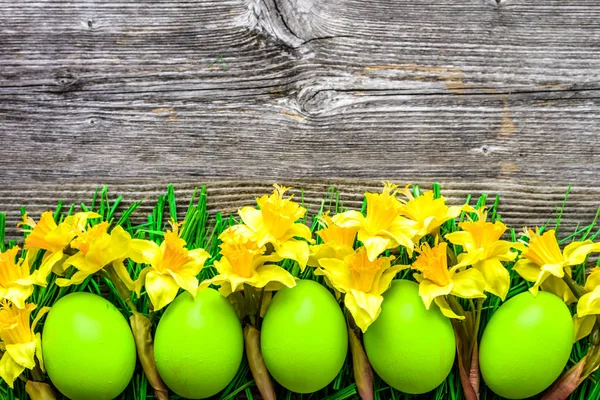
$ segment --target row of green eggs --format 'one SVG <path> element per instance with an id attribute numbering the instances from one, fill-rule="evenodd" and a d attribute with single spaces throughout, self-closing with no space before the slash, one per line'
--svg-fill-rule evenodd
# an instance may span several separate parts
<path id="1" fill-rule="evenodd" d="M 55 304 L 47 317 L 42 334 L 43 353 L 49 378 L 58 390 L 71 399 L 103 400 L 117 397 L 127 386 L 134 372 L 136 361 L 135 344 L 128 324 L 116 307 L 102 297 L 88 293 L 73 293 L 62 298 Z M 483 379 L 492 390 L 506 398 L 525 398 L 543 391 L 559 376 L 568 360 L 573 340 L 573 326 L 569 310 L 558 297 L 541 291 L 536 298 L 528 292 L 513 297 L 498 309 L 485 329 L 480 345 L 480 366 Z M 345 319 L 339 304 L 326 288 L 313 281 L 300 280 L 294 288 L 284 288 L 275 295 L 266 312 L 261 331 L 261 349 L 267 368 L 277 382 L 293 392 L 308 393 L 317 391 L 328 385 L 341 370 L 348 351 L 348 336 Z M 231 304 L 215 290 L 208 289 L 199 293 L 195 300 L 187 293 L 180 294 L 163 315 L 156 330 L 154 346 L 156 363 L 160 375 L 174 393 L 190 399 L 208 398 L 224 389 L 234 377 L 242 361 L 244 348 L 241 324 Z M 456 344 L 451 323 L 435 306 L 426 310 L 418 294 L 417 283 L 397 279 L 385 294 L 381 314 L 363 336 L 365 350 L 375 372 L 389 385 L 403 392 L 415 394 L 428 392 L 443 382 L 454 364 Z"/>

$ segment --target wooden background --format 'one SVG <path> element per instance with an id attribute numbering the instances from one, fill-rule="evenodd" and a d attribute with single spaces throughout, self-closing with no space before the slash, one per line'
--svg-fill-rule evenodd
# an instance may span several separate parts
<path id="1" fill-rule="evenodd" d="M 600 3 L 596 0 L 165 0 L 161 1 L 27 0 L 0 0 L 0 210 L 8 214 L 9 237 L 15 235 L 20 206 L 26 206 L 35 216 L 61 199 L 70 202 L 88 201 L 97 185 L 109 183 L 112 193 L 125 195 L 127 201 L 143 200 L 145 205 L 137 214 L 141 219 L 170 181 L 175 183 L 180 198 L 187 200 L 194 186 L 208 184 L 210 210 L 233 211 L 267 190 L 274 181 L 306 189 L 305 197 L 315 208 L 331 183 L 339 185 L 348 206 L 359 206 L 364 189 L 379 190 L 381 179 L 428 186 L 437 180 L 452 204 L 463 201 L 467 193 L 500 194 L 502 216 L 513 226 L 542 224 L 553 215 L 569 184 L 574 185 L 565 216 L 565 231 L 592 220 L 600 203 L 600 141 Z"/>

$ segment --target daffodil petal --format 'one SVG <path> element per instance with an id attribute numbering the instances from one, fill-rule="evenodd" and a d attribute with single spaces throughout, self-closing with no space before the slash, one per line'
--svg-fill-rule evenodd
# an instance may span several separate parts
<path id="1" fill-rule="evenodd" d="M 234 291 L 229 283 L 230 282 L 224 282 L 220 285 L 219 292 L 222 296 L 227 297 L 232 293 L 234 292 Z"/>
<path id="2" fill-rule="evenodd" d="M 474 265 L 481 261 L 481 252 L 477 251 L 471 251 L 473 252 L 462 253 L 457 256 L 458 263 L 452 267 L 452 270 L 457 270 L 466 267 L 470 265 Z"/>
<path id="3" fill-rule="evenodd" d="M 245 225 L 255 232 L 258 232 L 263 224 L 263 217 L 261 211 L 256 209 L 257 208 L 247 206 L 239 210 L 238 213 Z"/>
<path id="4" fill-rule="evenodd" d="M 351 289 L 350 292 L 351 297 L 353 298 L 358 306 L 359 307 L 367 312 L 373 322 L 377 318 L 381 311 L 381 305 L 383 301 L 383 297 L 380 295 L 370 293 L 366 293 L 355 289 Z"/>
<path id="5" fill-rule="evenodd" d="M 45 284 L 47 280 L 47 277 L 53 269 L 55 265 L 63 258 L 63 251 L 55 253 L 47 253 L 48 257 L 44 256 L 42 263 L 37 271 L 35 271 L 36 277 L 36 284 L 40 285 L 43 283 Z"/>
<path id="6" fill-rule="evenodd" d="M 544 264 L 541 268 L 541 270 L 546 272 L 559 278 L 562 278 L 564 275 L 564 266 L 561 264 Z"/>
<path id="7" fill-rule="evenodd" d="M 332 221 L 337 225 L 344 228 L 349 228 L 353 227 L 358 228 L 364 225 L 365 221 L 365 218 L 363 214 L 359 212 L 354 210 L 350 210 L 342 213 L 337 214 L 332 217 Z"/>
<path id="8" fill-rule="evenodd" d="M 276 248 L 276 252 L 279 256 L 297 261 L 302 272 L 305 269 L 308 261 L 309 253 L 309 246 L 307 242 L 292 239 L 282 243 L 282 244 Z"/>
<path id="9" fill-rule="evenodd" d="M 600 269 L 596 269 L 596 270 L 591 272 L 591 273 L 587 278 L 585 286 L 585 289 L 589 292 L 593 291 L 595 288 L 600 286 Z"/>
<path id="10" fill-rule="evenodd" d="M 540 274 L 540 267 L 536 264 L 529 260 L 524 258 L 520 259 L 514 264 L 513 269 L 516 272 L 524 279 L 530 282 L 536 282 Z"/>
<path id="11" fill-rule="evenodd" d="M 58 286 L 63 287 L 80 284 L 89 276 L 92 274 L 87 271 L 78 271 L 74 273 L 70 279 L 58 278 L 57 278 L 55 282 Z"/>
<path id="12" fill-rule="evenodd" d="M 34 357 L 36 348 L 36 344 L 35 341 L 26 343 L 10 344 L 5 344 L 6 348 L 6 353 L 10 355 L 14 362 L 28 369 L 33 369 L 35 366 L 35 361 Z"/>
<path id="13" fill-rule="evenodd" d="M 141 263 L 150 264 L 155 257 L 160 248 L 160 246 L 154 242 L 148 240 L 136 239 L 132 239 L 129 244 L 129 250 L 128 257 L 137 263 Z"/>
<path id="14" fill-rule="evenodd" d="M 307 266 L 314 267 L 319 267 L 319 259 L 326 258 L 336 258 L 336 251 L 333 247 L 328 244 L 321 244 L 309 246 L 309 257 L 307 262 Z"/>
<path id="15" fill-rule="evenodd" d="M 447 318 L 463 320 L 466 317 L 458 315 L 452 310 L 447 301 L 444 297 L 438 297 L 436 298 L 435 299 L 435 303 L 439 308 L 443 315 L 447 317 Z"/>
<path id="16" fill-rule="evenodd" d="M 292 237 L 299 237 L 304 239 L 308 241 L 312 241 L 312 233 L 310 228 L 302 223 L 296 223 L 292 225 L 292 226 L 288 231 L 286 235 L 287 236 L 291 238 Z"/>
<path id="17" fill-rule="evenodd" d="M 574 330 L 574 343 L 586 337 L 591 333 L 596 322 L 596 318 L 590 315 L 581 317 L 576 314 L 573 316 Z"/>
<path id="18" fill-rule="evenodd" d="M 366 250 L 369 261 L 373 261 L 382 253 L 387 249 L 395 246 L 394 242 L 391 239 L 379 236 L 364 236 L 360 234 L 363 232 L 359 232 L 358 239 L 363 243 Z"/>
<path id="19" fill-rule="evenodd" d="M 347 289 L 353 286 L 353 281 L 349 269 L 347 268 L 342 260 L 332 258 L 328 259 L 319 259 L 319 263 L 322 268 L 321 272 L 318 270 L 314 273 L 321 273 L 327 277 L 334 288 L 340 292 L 345 293 Z"/>
<path id="20" fill-rule="evenodd" d="M 591 292 L 589 292 L 580 297 L 577 306 L 577 315 L 580 317 L 584 317 L 590 315 L 600 314 L 600 285 Z"/>
<path id="21" fill-rule="evenodd" d="M 14 388 L 14 382 L 21 374 L 25 369 L 25 368 L 14 361 L 7 351 L 5 352 L 0 360 L 0 378 L 6 382 L 10 388 Z"/>
<path id="22" fill-rule="evenodd" d="M 115 271 L 117 275 L 125 285 L 127 289 L 131 291 L 135 289 L 135 285 L 131 277 L 124 264 L 123 260 L 116 260 L 112 262 L 112 266 Z"/>
<path id="23" fill-rule="evenodd" d="M 43 307 L 38 311 L 36 316 L 32 322 L 31 327 L 31 328 L 32 333 L 35 329 L 38 323 L 45 314 L 49 312 L 51 308 L 49 307 Z"/>
<path id="24" fill-rule="evenodd" d="M 273 264 L 268 264 L 257 267 L 256 272 L 257 278 L 253 285 L 254 286 L 260 288 L 267 286 L 270 282 L 277 282 L 285 286 L 289 287 L 293 287 L 296 285 L 296 281 L 294 277 L 287 271 L 281 267 Z"/>
<path id="25" fill-rule="evenodd" d="M 554 294 L 560 298 L 568 305 L 576 301 L 578 301 L 565 282 L 561 279 L 551 275 L 541 283 L 540 288 L 543 290 Z"/>
<path id="26" fill-rule="evenodd" d="M 578 265 L 583 263 L 588 255 L 592 252 L 600 252 L 600 243 L 594 243 L 590 240 L 587 240 L 583 242 L 573 242 L 568 245 L 564 248 L 563 254 L 569 265 Z"/>
<path id="27" fill-rule="evenodd" d="M 427 279 L 423 279 L 419 284 L 419 293 L 425 305 L 426 309 L 429 309 L 433 300 L 440 296 L 448 295 L 452 292 L 453 288 L 453 282 L 451 282 L 447 285 L 443 286 L 439 286 Z"/>
<path id="28" fill-rule="evenodd" d="M 201 266 L 200 270 L 204 265 L 205 262 L 210 258 L 210 254 L 205 250 L 200 248 L 196 249 L 193 249 L 188 252 L 188 256 L 194 259 L 196 263 L 200 264 Z"/>
<path id="29" fill-rule="evenodd" d="M 496 258 L 502 261 L 511 261 L 515 259 L 518 254 L 517 252 L 512 250 L 514 248 L 514 244 L 506 241 L 500 240 L 493 243 L 487 250 L 487 258 Z"/>
<path id="30" fill-rule="evenodd" d="M 152 271 L 152 267 L 146 267 L 139 273 L 138 277 L 134 282 L 134 290 L 139 298 L 139 295 L 140 297 L 142 287 L 143 287 L 145 282 L 146 276 L 151 269 Z"/>
<path id="31" fill-rule="evenodd" d="M 155 312 L 163 308 L 171 302 L 176 296 L 179 290 L 179 287 L 175 281 L 171 276 L 159 274 L 153 270 L 151 270 L 146 274 L 145 284 L 146 290 L 153 305 Z"/>
<path id="32" fill-rule="evenodd" d="M 344 299 L 344 303 L 346 307 L 352 316 L 357 326 L 360 328 L 363 333 L 367 331 L 368 327 L 373 323 L 374 319 L 370 313 L 365 309 L 359 306 L 352 292 L 346 294 Z M 380 313 L 380 307 L 379 310 Z"/>
<path id="33" fill-rule="evenodd" d="M 398 272 L 405 269 L 410 268 L 410 265 L 394 265 L 384 271 L 379 280 L 378 288 L 376 288 L 376 293 L 380 295 L 384 293 L 390 286 L 392 281 L 396 276 Z"/>
<path id="34" fill-rule="evenodd" d="M 110 244 L 107 249 L 104 249 L 104 253 L 102 257 L 104 265 L 108 264 L 114 260 L 118 259 L 122 259 L 126 258 L 129 252 L 130 248 L 131 237 L 121 226 L 117 226 L 111 231 L 110 238 Z"/>
<path id="35" fill-rule="evenodd" d="M 173 279 L 178 286 L 191 294 L 195 297 L 199 284 L 195 274 L 184 271 L 179 271 L 178 273 L 168 270 L 167 272 Z"/>
<path id="36" fill-rule="evenodd" d="M 468 269 L 463 271 L 462 271 L 455 274 L 452 279 L 454 284 L 451 293 L 462 298 L 484 298 L 486 297 L 484 293 L 486 285 L 483 275 L 477 269 Z"/>
<path id="37" fill-rule="evenodd" d="M 444 236 L 446 240 L 453 244 L 462 246 L 465 251 L 470 251 L 472 248 L 473 238 L 471 232 L 461 231 L 457 231 L 455 232 L 449 233 Z"/>
<path id="38" fill-rule="evenodd" d="M 36 348 L 35 353 L 38 360 L 41 371 L 45 373 L 45 368 L 42 350 L 41 340 L 41 336 L 40 333 L 36 333 L 35 336 L 35 344 Z"/>
<path id="39" fill-rule="evenodd" d="M 18 286 L 10 287 L 0 290 L 0 298 L 4 298 L 12 302 L 16 306 L 22 310 L 25 306 L 25 301 L 30 297 L 33 292 L 33 284 L 26 286 Z"/>
<path id="40" fill-rule="evenodd" d="M 485 290 L 499 297 L 504 301 L 507 295 L 510 285 L 510 276 L 508 271 L 497 258 L 493 258 L 481 261 L 473 267 L 482 274 L 485 282 Z"/>

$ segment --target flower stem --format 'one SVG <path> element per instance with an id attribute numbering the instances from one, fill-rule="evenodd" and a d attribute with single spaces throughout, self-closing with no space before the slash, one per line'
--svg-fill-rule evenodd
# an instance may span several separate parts
<path id="1" fill-rule="evenodd" d="M 28 380 L 25 385 L 26 392 L 32 400 L 55 400 L 56 398 L 55 394 L 51 386 L 47 383 L 39 382 Z"/>
<path id="2" fill-rule="evenodd" d="M 484 299 L 477 299 L 476 303 L 475 316 L 475 321 L 473 331 L 473 337 L 471 345 L 471 353 L 472 353 L 474 349 L 478 339 L 480 324 L 481 319 L 482 307 Z"/>
<path id="3" fill-rule="evenodd" d="M 138 357 L 142 366 L 144 372 L 150 384 L 154 389 L 156 398 L 160 400 L 168 400 L 168 390 L 161 378 L 157 370 L 154 357 L 154 350 L 153 339 L 151 335 L 151 323 L 148 318 L 132 309 L 133 314 L 130 318 L 130 324 L 133 332 L 137 350 Z"/>
<path id="4" fill-rule="evenodd" d="M 104 270 L 108 276 L 108 278 L 115 288 L 120 298 L 125 302 L 132 312 L 137 311 L 137 307 L 133 303 L 131 299 L 131 293 L 116 272 L 113 266 L 110 264 L 105 266 Z"/>
<path id="5" fill-rule="evenodd" d="M 353 370 L 357 390 L 362 400 L 371 400 L 374 398 L 373 383 L 373 372 L 358 333 L 353 319 L 351 315 L 347 312 L 347 323 L 351 354 L 352 354 Z"/>
<path id="6" fill-rule="evenodd" d="M 589 340 L 590 345 L 589 346 L 587 356 L 588 356 L 586 364 L 583 372 L 583 376 L 587 376 L 597 369 L 600 365 L 600 324 L 597 320 L 590 335 Z"/>
<path id="7" fill-rule="evenodd" d="M 587 291 L 580 285 L 574 281 L 571 277 L 566 274 L 563 276 L 563 280 L 577 299 L 578 299 L 584 295 Z"/>
<path id="8" fill-rule="evenodd" d="M 263 399 L 268 400 L 275 400 L 276 396 L 269 373 L 260 350 L 260 331 L 248 324 L 244 328 L 244 336 L 246 353 L 250 369 L 258 389 Z"/>
<path id="9" fill-rule="evenodd" d="M 156 398 L 160 400 L 168 400 L 168 389 L 162 380 L 157 370 L 154 357 L 154 350 L 153 339 L 151 333 L 151 321 L 146 317 L 138 312 L 136 307 L 131 300 L 131 293 L 119 276 L 112 265 L 106 265 L 105 270 L 111 282 L 116 289 L 119 295 L 127 305 L 132 313 L 130 320 L 130 324 L 133 334 L 137 350 L 137 354 L 148 381 L 154 390 Z"/>

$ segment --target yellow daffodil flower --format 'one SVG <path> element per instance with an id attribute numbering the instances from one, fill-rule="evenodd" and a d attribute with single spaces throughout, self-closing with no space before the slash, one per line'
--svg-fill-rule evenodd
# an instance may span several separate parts
<path id="1" fill-rule="evenodd" d="M 71 242 L 71 247 L 78 250 L 78 252 L 66 259 L 63 265 L 65 269 L 71 266 L 75 267 L 77 270 L 70 279 L 61 278 L 57 278 L 56 282 L 58 286 L 67 286 L 81 283 L 89 276 L 101 270 L 107 265 L 112 264 L 118 275 L 129 289 L 133 290 L 133 282 L 123 264 L 123 260 L 127 257 L 131 240 L 131 236 L 120 226 L 115 227 L 110 234 L 107 231 L 109 226 L 109 222 L 102 222 L 86 230 Z"/>
<path id="2" fill-rule="evenodd" d="M 131 239 L 131 246 L 130 257 L 136 262 L 150 265 L 143 269 L 135 283 L 135 290 L 139 297 L 143 284 L 155 310 L 160 310 L 171 302 L 176 296 L 180 288 L 184 289 L 195 297 L 199 285 L 197 277 L 205 262 L 211 256 L 203 249 L 188 250 L 184 239 L 179 236 L 179 223 L 171 221 L 172 230 L 165 233 L 163 242 L 159 245 L 151 241 L 136 239 Z"/>
<path id="3" fill-rule="evenodd" d="M 420 272 L 413 275 L 419 283 L 419 294 L 428 310 L 434 300 L 443 314 L 450 318 L 464 319 L 464 316 L 460 316 L 453 312 L 444 296 L 453 295 L 463 298 L 485 298 L 485 281 L 483 275 L 477 269 L 468 269 L 460 271 L 456 265 L 448 270 L 447 259 L 447 242 L 442 242 L 431 248 L 428 243 L 422 244 L 417 258 L 412 265 L 411 268 Z"/>
<path id="4" fill-rule="evenodd" d="M 322 239 L 324 243 L 310 246 L 310 252 L 308 265 L 312 267 L 319 267 L 318 260 L 322 258 L 334 258 L 343 259 L 345 256 L 354 252 L 354 243 L 358 232 L 358 228 L 352 227 L 341 227 L 334 223 L 331 217 L 327 213 L 317 217 L 323 228 L 315 233 Z"/>
<path id="5" fill-rule="evenodd" d="M 361 246 L 354 252 L 346 256 L 342 260 L 335 258 L 325 258 L 318 260 L 321 267 L 314 274 L 324 275 L 331 286 L 341 293 L 345 293 L 344 304 L 353 317 L 357 325 L 365 333 L 369 326 L 374 322 L 381 312 L 381 306 L 383 299 L 382 295 L 389 287 L 391 282 L 399 271 L 407 267 L 400 265 L 391 266 L 391 262 L 395 257 L 381 257 L 371 261 L 368 257 L 366 248 Z"/>
<path id="6" fill-rule="evenodd" d="M 600 314 L 600 267 L 596 267 L 591 270 L 590 276 L 588 276 L 584 287 L 587 293 L 580 297 L 577 306 L 577 312 L 574 317 L 575 335 L 575 342 L 589 335 L 591 332 Z"/>
<path id="7" fill-rule="evenodd" d="M 220 247 L 221 259 L 213 263 L 219 274 L 213 278 L 202 282 L 200 291 L 212 284 L 219 285 L 221 294 L 225 296 L 242 289 L 244 284 L 259 288 L 263 288 L 267 291 L 279 290 L 282 286 L 292 287 L 296 285 L 295 279 L 288 271 L 277 265 L 268 263 L 283 260 L 280 256 L 275 253 L 264 255 L 267 246 L 259 246 L 254 235 L 249 235 L 242 225 L 236 225 L 224 231 L 219 237 L 223 242 Z"/>
<path id="8" fill-rule="evenodd" d="M 16 258 L 20 248 L 14 247 L 0 254 L 0 299 L 7 299 L 20 309 L 24 308 L 26 299 L 30 297 L 33 292 L 33 285 L 47 286 L 47 277 L 50 272 L 49 267 L 45 270 L 36 270 L 31 273 L 28 258 L 20 258 L 17 262 Z"/>
<path id="9" fill-rule="evenodd" d="M 244 207 L 238 212 L 244 224 L 239 229 L 247 229 L 255 235 L 257 244 L 260 247 L 270 243 L 279 256 L 297 261 L 302 271 L 306 268 L 309 255 L 309 247 L 307 242 L 312 242 L 312 235 L 309 227 L 301 223 L 295 223 L 304 216 L 306 209 L 292 201 L 293 196 L 285 199 L 282 197 L 289 188 L 276 185 L 273 193 L 269 196 L 265 195 L 256 200 L 260 210 L 253 207 Z M 306 241 L 295 239 L 300 238 Z"/>
<path id="10" fill-rule="evenodd" d="M 553 229 L 540 234 L 538 228 L 535 232 L 530 229 L 525 231 L 529 238 L 529 244 L 523 247 L 521 257 L 515 264 L 513 268 L 518 274 L 526 280 L 535 283 L 529 290 L 536 296 L 540 287 L 544 290 L 549 291 L 561 297 L 568 305 L 576 299 L 562 279 L 566 273 L 570 278 L 572 272 L 570 267 L 582 264 L 590 253 L 600 251 L 600 243 L 594 243 L 590 240 L 573 242 L 568 245 L 561 251 Z"/>
<path id="11" fill-rule="evenodd" d="M 416 232 L 413 240 L 416 244 L 420 239 L 428 234 L 438 234 L 441 225 L 450 220 L 458 217 L 463 209 L 469 209 L 472 207 L 466 206 L 447 206 L 445 198 L 442 196 L 435 200 L 433 191 L 428 191 L 417 197 L 414 197 L 408 186 L 400 192 L 409 199 L 406 203 L 400 205 L 399 210 L 400 214 L 411 220 L 416 222 Z"/>
<path id="12" fill-rule="evenodd" d="M 505 300 L 510 286 L 510 278 L 509 273 L 502 263 L 514 260 L 518 253 L 512 250 L 519 245 L 500 239 L 506 230 L 506 225 L 499 221 L 491 222 L 486 221 L 488 213 L 481 207 L 477 212 L 478 220 L 472 220 L 459 223 L 460 231 L 447 234 L 445 238 L 453 244 L 462 246 L 464 252 L 458 255 L 457 269 L 471 265 L 483 275 L 486 285 L 485 290 Z"/>
<path id="13" fill-rule="evenodd" d="M 36 308 L 36 304 L 26 304 L 22 309 L 10 304 L 5 300 L 0 305 L 0 335 L 1 345 L 4 350 L 4 354 L 0 360 L 0 376 L 12 389 L 15 379 L 26 369 L 32 369 L 36 366 L 34 357 L 37 356 L 42 371 L 44 371 L 43 360 L 41 350 L 41 345 L 40 334 L 34 332 L 35 327 L 40 318 L 50 309 L 45 307 L 39 311 L 30 327 L 30 314 Z"/>
<path id="14" fill-rule="evenodd" d="M 400 215 L 402 203 L 396 197 L 398 186 L 385 181 L 382 193 L 364 193 L 367 203 L 366 217 L 357 211 L 349 211 L 335 215 L 332 219 L 334 223 L 341 227 L 358 229 L 358 240 L 363 243 L 370 261 L 374 261 L 379 255 L 387 249 L 395 248 L 401 245 L 405 247 L 411 256 L 414 245 L 412 239 L 418 232 L 417 223 Z"/>
<path id="15" fill-rule="evenodd" d="M 22 231 L 29 233 L 24 242 L 24 249 L 29 251 L 29 258 L 33 259 L 38 251 L 42 250 L 46 251 L 43 257 L 40 270 L 52 269 L 64 256 L 63 251 L 71 242 L 75 237 L 85 231 L 86 224 L 88 219 L 98 218 L 101 216 L 93 212 L 81 212 L 65 218 L 65 220 L 59 224 L 55 223 L 52 213 L 48 211 L 41 214 L 40 220 L 36 223 L 26 212 L 23 217 L 23 221 L 18 225 L 30 227 Z M 62 273 L 60 268 L 55 272 Z"/>

